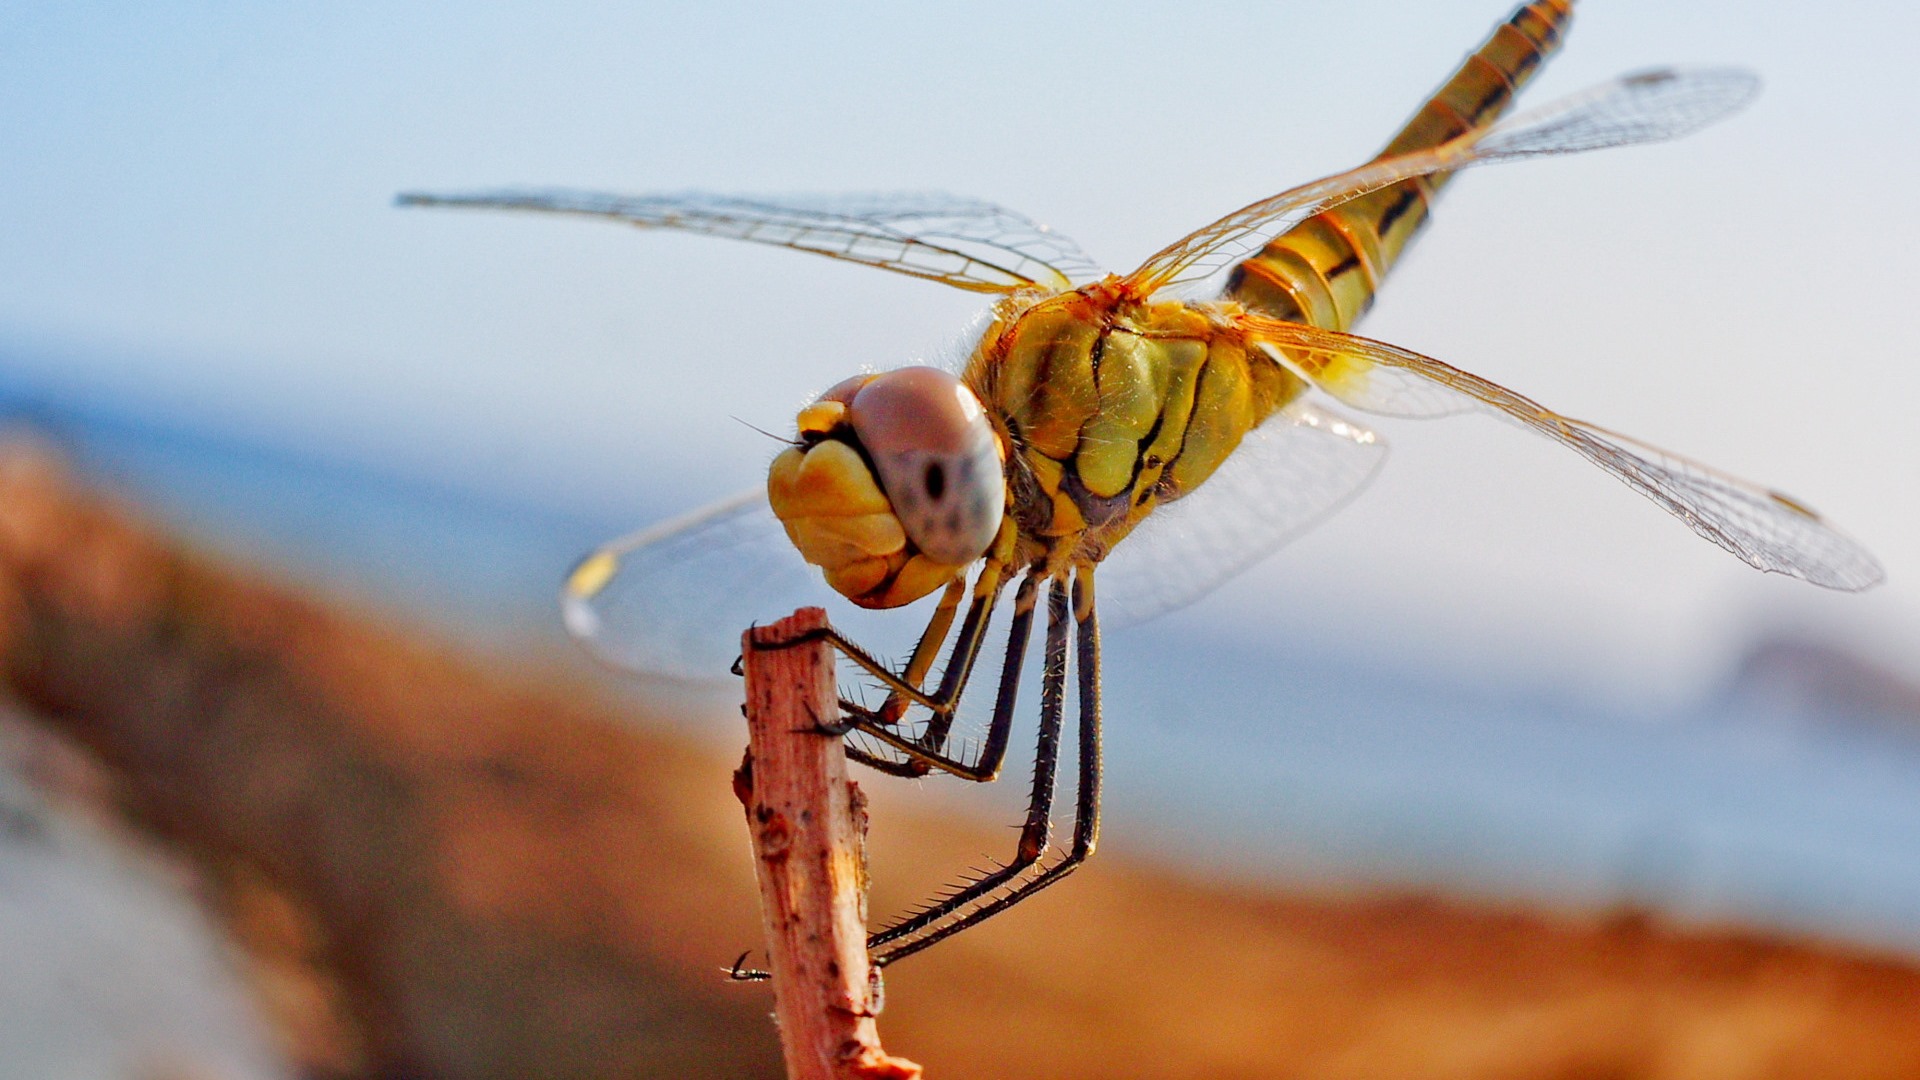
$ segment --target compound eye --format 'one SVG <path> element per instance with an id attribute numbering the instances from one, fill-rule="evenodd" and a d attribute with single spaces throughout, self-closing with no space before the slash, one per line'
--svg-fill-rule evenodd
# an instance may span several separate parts
<path id="1" fill-rule="evenodd" d="M 965 384 L 948 372 L 929 367 L 909 367 L 877 376 L 857 390 L 848 408 L 848 422 L 874 464 L 882 486 L 907 535 L 924 554 L 941 563 L 961 566 L 982 556 L 998 531 L 1005 505 L 1005 485 L 997 444 L 980 402 Z"/>

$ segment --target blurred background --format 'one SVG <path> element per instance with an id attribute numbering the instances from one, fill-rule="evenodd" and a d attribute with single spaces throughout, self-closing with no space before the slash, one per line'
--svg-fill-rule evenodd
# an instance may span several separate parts
<path id="1" fill-rule="evenodd" d="M 0 28 L 0 413 L 54 445 L 86 488 L 112 491 L 203 556 L 564 690 L 719 759 L 740 742 L 731 691 L 649 685 L 600 673 L 565 642 L 552 601 L 559 576 L 595 543 L 756 484 L 793 409 L 851 371 L 949 359 L 981 303 L 971 294 L 775 250 L 563 220 L 396 210 L 394 192 L 556 184 L 616 191 L 818 192 L 933 188 L 993 199 L 1057 228 L 1118 270 L 1230 208 L 1365 159 L 1508 10 L 1497 0 L 1339 4 L 785 5 L 239 5 L 14 4 Z M 1109 640 L 1108 822 L 1102 857 L 1233 890 L 1343 897 L 1431 895 L 1516 910 L 1644 912 L 1679 933 L 1725 927 L 1863 951 L 1902 968 L 1920 947 L 1920 584 L 1920 460 L 1907 405 L 1920 390 L 1904 296 L 1913 204 L 1920 94 L 1905 70 L 1920 15 L 1901 5 L 1590 0 L 1526 100 L 1535 104 L 1623 71 L 1667 62 L 1745 65 L 1766 79 L 1761 99 L 1732 120 L 1673 144 L 1479 170 L 1455 183 L 1361 330 L 1493 378 L 1549 405 L 1794 493 L 1868 544 L 1888 568 L 1887 585 L 1845 596 L 1749 570 L 1558 448 L 1484 419 L 1376 424 L 1394 450 L 1386 470 L 1353 506 L 1214 596 Z M 972 793 L 928 781 L 881 803 L 988 823 L 992 851 L 1019 792 Z M 138 769 L 83 727 L 79 741 L 119 770 Z M 414 1075 L 462 1074 L 439 1058 L 400 1056 Z M 17 692 L 42 713 L 27 653 Z M 1044 918 L 1075 918 L 1070 884 Z"/>

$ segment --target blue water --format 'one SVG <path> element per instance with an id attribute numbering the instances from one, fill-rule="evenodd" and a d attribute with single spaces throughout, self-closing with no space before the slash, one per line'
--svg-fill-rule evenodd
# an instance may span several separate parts
<path id="1" fill-rule="evenodd" d="M 1395 665 L 1394 657 L 1342 651 L 1338 642 L 1248 642 L 1192 613 L 1182 613 L 1107 637 L 1108 822 L 1104 847 L 1240 878 L 1302 880 L 1333 887 L 1409 887 L 1595 907 L 1638 902 L 1698 922 L 1734 921 L 1800 930 L 1920 953 L 1920 731 L 1772 711 L 1762 702 L 1711 701 L 1662 715 L 1619 713 L 1585 701 L 1459 682 Z M 581 552 L 631 526 L 685 507 L 637 506 L 618 520 L 337 461 L 155 414 L 143 405 L 11 382 L 0 372 L 0 415 L 50 433 L 88 475 L 117 487 L 199 541 L 291 580 L 332 589 L 489 649 L 552 656 L 566 649 L 553 601 L 558 578 Z M 726 738 L 727 702 L 711 697 L 700 714 L 714 738 Z"/>

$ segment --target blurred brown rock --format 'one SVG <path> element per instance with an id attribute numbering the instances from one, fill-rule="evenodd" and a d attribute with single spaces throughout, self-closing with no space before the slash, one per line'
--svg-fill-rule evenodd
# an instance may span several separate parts
<path id="1" fill-rule="evenodd" d="M 465 658 L 198 556 L 74 483 L 43 450 L 21 442 L 0 447 L 0 678 L 12 696 L 103 764 L 114 810 L 203 873 L 221 919 L 253 959 L 253 984 L 290 1051 L 312 1077 L 775 1077 L 780 1071 L 764 989 L 727 984 L 717 969 L 757 936 L 753 882 L 727 760 L 649 732 L 591 693 L 495 662 Z M 1499 911 L 1422 899 L 1278 896 L 1213 888 L 1105 860 L 1004 918 L 889 971 L 886 1042 L 941 1077 L 1819 1078 L 1920 1076 L 1920 973 L 1910 962 L 1736 931 L 1684 931 L 1638 915 L 1598 918 Z M 875 810 L 896 817 L 873 841 L 879 911 L 911 900 L 887 881 L 935 877 L 1003 844 L 991 828 L 929 819 L 900 823 L 904 799 L 888 795 Z"/>

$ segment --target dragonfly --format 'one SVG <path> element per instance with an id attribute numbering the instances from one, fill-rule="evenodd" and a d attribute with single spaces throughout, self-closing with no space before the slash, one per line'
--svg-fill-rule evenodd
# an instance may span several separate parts
<path id="1" fill-rule="evenodd" d="M 1511 101 L 1564 37 L 1574 0 L 1537 0 L 1502 21 L 1372 161 L 1244 206 L 1167 245 L 1127 274 L 1104 274 L 1070 239 L 993 203 L 932 193 L 765 198 L 693 193 L 636 196 L 552 189 L 401 195 L 401 204 L 559 213 L 741 240 L 862 264 L 994 297 L 983 328 L 958 372 L 917 365 L 849 377 L 802 409 L 761 490 L 636 533 L 587 556 L 565 581 L 561 600 L 569 629 L 602 657 L 640 671 L 718 670 L 746 623 L 786 614 L 788 598 L 827 586 L 859 611 L 917 607 L 925 621 L 903 664 L 890 664 L 859 643 L 838 615 L 824 635 L 874 692 L 841 694 L 851 756 L 887 774 L 995 780 L 1008 750 L 1035 626 L 1044 610 L 1036 747 L 1027 814 L 1011 857 L 965 878 L 869 937 L 873 963 L 883 967 L 975 925 L 1062 879 L 1095 852 L 1100 823 L 1101 612 L 1141 619 L 1193 600 L 1345 505 L 1381 467 L 1385 441 L 1343 409 L 1395 419 L 1491 413 L 1567 447 L 1749 565 L 1838 590 L 1865 590 L 1884 576 L 1873 556 L 1801 501 L 1548 407 L 1434 358 L 1351 332 L 1452 175 L 1470 167 L 1675 139 L 1729 116 L 1757 92 L 1757 78 L 1738 68 L 1658 68 L 1625 75 L 1533 110 L 1508 114 Z M 983 738 L 957 739 L 953 728 L 963 693 L 998 660 L 999 670 Z M 1070 695 L 1075 722 L 1072 826 L 1062 842 L 1053 822 Z M 988 626 L 1004 626 L 1004 651 L 988 659 Z"/>

